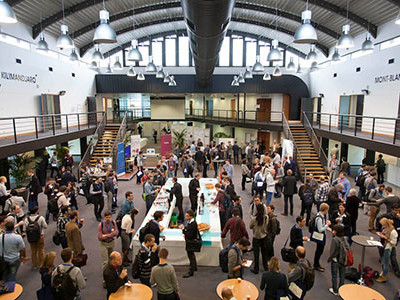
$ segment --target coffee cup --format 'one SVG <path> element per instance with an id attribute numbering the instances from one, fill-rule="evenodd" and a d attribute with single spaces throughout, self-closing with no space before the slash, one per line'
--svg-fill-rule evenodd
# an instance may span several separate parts
<path id="1" fill-rule="evenodd" d="M 249 295 L 247 295 L 246 298 L 246 300 L 251 300 L 251 296 Z"/>
<path id="2" fill-rule="evenodd" d="M 240 278 L 237 279 L 239 284 L 240 282 L 241 284 L 242 279 Z"/>

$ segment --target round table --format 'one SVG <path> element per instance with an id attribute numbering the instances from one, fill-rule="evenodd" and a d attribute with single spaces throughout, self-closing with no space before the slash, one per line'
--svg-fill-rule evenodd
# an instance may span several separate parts
<path id="1" fill-rule="evenodd" d="M 368 247 L 375 247 L 377 246 L 368 244 L 368 240 L 373 240 L 377 241 L 375 239 L 365 235 L 355 235 L 351 237 L 351 238 L 353 242 L 361 246 L 362 246 L 361 268 L 361 277 L 359 283 L 362 284 L 363 284 L 363 274 L 365 255 L 365 248 Z"/>
<path id="2" fill-rule="evenodd" d="M 127 299 L 132 300 L 151 300 L 153 295 L 153 293 L 151 289 L 147 286 L 142 284 L 137 283 L 133 283 L 131 287 L 129 287 L 123 286 L 119 288 L 117 292 L 111 294 L 109 298 L 109 300 L 123 300 Z"/>
<path id="3" fill-rule="evenodd" d="M 19 298 L 23 291 L 23 287 L 19 284 L 17 283 L 16 282 L 14 291 L 12 293 L 8 293 L 1 295 L 0 296 L 0 300 L 14 300 Z"/>
<path id="4" fill-rule="evenodd" d="M 233 295 L 235 298 L 239 300 L 246 299 L 246 296 L 249 295 L 251 300 L 255 300 L 258 299 L 259 295 L 259 291 L 258 290 L 254 284 L 248 281 L 242 279 L 240 283 L 239 284 L 238 279 L 229 279 L 222 281 L 217 287 L 216 292 L 217 290 L 217 294 L 222 300 L 222 295 L 221 295 L 223 288 L 227 287 L 232 289 Z"/>
<path id="5" fill-rule="evenodd" d="M 345 284 L 339 288 L 339 293 L 340 297 L 344 300 L 385 300 L 385 297 L 375 290 L 365 286 L 354 284 Z"/>

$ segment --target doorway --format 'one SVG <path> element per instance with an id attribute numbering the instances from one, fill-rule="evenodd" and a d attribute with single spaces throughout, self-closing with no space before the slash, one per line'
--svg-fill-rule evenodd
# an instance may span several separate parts
<path id="1" fill-rule="evenodd" d="M 283 94 L 283 98 L 282 109 L 284 113 L 286 120 L 289 120 L 290 116 L 290 95 L 288 94 Z"/>
<path id="2" fill-rule="evenodd" d="M 189 115 L 191 115 L 192 117 L 193 113 L 193 104 L 194 104 L 192 99 L 189 103 Z"/>
<path id="3" fill-rule="evenodd" d="M 314 116 L 313 117 L 312 122 L 318 124 L 320 124 L 321 116 L 319 113 L 321 113 L 322 100 L 321 97 L 314 97 L 313 100 L 313 113 L 317 113 L 312 115 Z"/>
<path id="4" fill-rule="evenodd" d="M 210 117 L 214 116 L 213 115 L 213 101 L 211 100 L 206 100 L 206 115 Z"/>
<path id="5" fill-rule="evenodd" d="M 270 98 L 266 99 L 265 98 L 263 99 L 257 99 L 257 116 L 256 120 L 259 121 L 270 121 L 271 104 L 271 100 Z"/>
<path id="6" fill-rule="evenodd" d="M 340 96 L 339 115 L 363 115 L 364 99 L 364 95 L 353 95 L 349 96 Z M 358 130 L 361 130 L 362 124 L 362 118 L 358 117 L 340 116 L 339 119 L 339 128 L 353 128 L 357 127 Z"/>
<path id="7" fill-rule="evenodd" d="M 231 115 L 232 119 L 235 119 L 236 117 L 236 99 L 231 99 Z"/>
<path id="8" fill-rule="evenodd" d="M 263 152 L 268 151 L 269 151 L 270 147 L 270 132 L 262 131 L 258 131 L 257 134 L 257 141 L 260 145 L 261 148 L 263 148 Z"/>
<path id="9" fill-rule="evenodd" d="M 41 115 L 47 115 L 60 114 L 60 95 L 45 94 L 41 94 L 40 102 Z M 61 116 L 55 116 L 54 118 L 50 117 L 43 117 L 39 123 L 39 127 L 38 130 L 41 131 L 52 130 L 54 121 L 54 129 L 61 129 L 62 125 Z"/>

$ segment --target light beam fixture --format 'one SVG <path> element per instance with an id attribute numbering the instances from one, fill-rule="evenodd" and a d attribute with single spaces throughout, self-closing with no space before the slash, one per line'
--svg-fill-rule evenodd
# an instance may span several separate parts
<path id="1" fill-rule="evenodd" d="M 395 24 L 400 25 L 400 12 L 399 12 L 396 19 Z"/>
<path id="2" fill-rule="evenodd" d="M 290 61 L 286 68 L 288 71 L 295 71 L 296 69 L 296 67 L 293 60 L 293 56 L 292 58 L 291 56 Z"/>
<path id="3" fill-rule="evenodd" d="M 156 78 L 160 78 L 161 79 L 165 77 L 164 70 L 163 72 L 163 68 L 161 65 L 158 69 L 158 70 L 156 74 Z"/>
<path id="4" fill-rule="evenodd" d="M 347 24 L 342 27 L 342 34 L 338 41 L 337 45 L 336 47 L 340 49 L 348 49 L 354 47 L 354 42 L 353 38 L 350 34 L 350 27 L 348 15 L 349 13 L 349 0 L 347 0 L 347 16 L 346 18 Z"/>
<path id="5" fill-rule="evenodd" d="M 313 62 L 316 61 L 318 56 L 315 50 L 315 45 L 311 45 L 310 48 L 310 50 L 306 57 L 306 60 L 311 61 L 309 62 Z"/>
<path id="6" fill-rule="evenodd" d="M 340 61 L 340 56 L 339 51 L 336 47 L 334 53 L 332 56 L 332 61 L 336 61 L 334 62 Z"/>
<path id="7" fill-rule="evenodd" d="M 306 5 L 306 10 L 302 12 L 302 25 L 296 30 L 293 42 L 299 44 L 313 44 L 317 43 L 318 37 L 317 39 L 317 34 L 315 28 L 312 26 L 311 21 L 312 13 L 308 8 L 308 0 L 307 0 Z"/>
<path id="8" fill-rule="evenodd" d="M 298 65 L 296 73 L 298 74 L 302 73 L 302 71 L 300 63 L 298 63 Z"/>
<path id="9" fill-rule="evenodd" d="M 114 70 L 123 70 L 123 68 L 119 60 L 119 56 L 116 56 L 116 58 L 115 62 L 113 66 Z"/>
<path id="10" fill-rule="evenodd" d="M 78 61 L 79 59 L 79 58 L 76 52 L 75 48 L 73 48 L 71 53 L 69 57 L 70 60 L 73 61 Z"/>
<path id="11" fill-rule="evenodd" d="M 163 83 L 169 83 L 170 79 L 169 77 L 169 73 L 167 72 L 165 72 L 165 76 L 163 80 Z"/>
<path id="12" fill-rule="evenodd" d="M 145 77 L 143 73 L 141 72 L 139 72 L 137 76 L 137 80 L 142 81 L 146 80 L 145 79 Z"/>
<path id="13" fill-rule="evenodd" d="M 256 61 L 254 65 L 253 66 L 252 71 L 258 73 L 264 72 L 264 68 L 263 66 L 260 62 L 260 55 L 257 55 L 256 57 Z"/>
<path id="14" fill-rule="evenodd" d="M 244 83 L 245 83 L 245 81 L 243 73 L 244 72 L 240 72 L 238 76 L 238 80 L 239 84 Z"/>
<path id="15" fill-rule="evenodd" d="M 105 1 L 103 0 L 103 8 L 99 13 L 100 23 L 96 29 L 94 35 L 93 42 L 96 43 L 109 43 L 109 44 L 118 42 L 117 41 L 117 39 L 116 34 L 114 30 L 109 24 L 109 13 L 105 8 Z"/>
<path id="16" fill-rule="evenodd" d="M 136 72 L 133 66 L 131 66 L 128 71 L 127 74 L 128 77 L 134 77 L 136 76 Z"/>
<path id="17" fill-rule="evenodd" d="M 279 65 L 278 67 L 277 65 L 273 71 L 273 76 L 277 77 L 282 76 L 282 73 L 280 67 L 279 69 Z"/>
<path id="18" fill-rule="evenodd" d="M 48 52 L 49 48 L 48 47 L 47 41 L 46 43 L 45 38 L 43 31 L 40 35 L 36 50 L 40 52 L 42 51 L 43 52 Z"/>
<path id="19" fill-rule="evenodd" d="M 137 47 L 137 40 L 135 39 L 134 38 L 131 42 L 131 48 L 128 54 L 127 60 L 131 61 L 138 62 L 142 61 L 142 56 L 140 52 Z"/>
<path id="20" fill-rule="evenodd" d="M 174 75 L 170 76 L 170 83 L 169 81 L 168 86 L 176 86 L 176 81 L 174 80 L 174 76 L 172 76 Z"/>
<path id="21" fill-rule="evenodd" d="M 264 74 L 263 79 L 264 80 L 269 81 L 267 80 L 271 80 L 271 76 L 269 72 L 267 70 Z"/>
<path id="22" fill-rule="evenodd" d="M 247 67 L 245 72 L 243 76 L 245 80 L 246 79 L 252 79 L 253 77 L 251 67 Z"/>
<path id="23" fill-rule="evenodd" d="M 157 72 L 157 69 L 154 63 L 153 62 L 153 56 L 149 56 L 149 61 L 147 66 L 146 67 L 145 71 L 148 72 L 153 73 Z"/>
<path id="24" fill-rule="evenodd" d="M 371 42 L 371 37 L 369 33 L 367 32 L 365 41 L 363 43 L 361 49 L 364 52 L 373 52 L 374 48 L 374 45 L 372 41 Z"/>
<path id="25" fill-rule="evenodd" d="M 239 86 L 238 77 L 239 76 L 234 76 L 233 80 L 231 84 L 231 86 Z"/>
<path id="26" fill-rule="evenodd" d="M 98 44 L 97 43 L 94 47 L 94 51 L 92 55 L 92 61 L 94 61 L 98 63 L 104 59 L 102 53 L 100 52 L 100 48 Z"/>
<path id="27" fill-rule="evenodd" d="M 279 43 L 278 40 L 274 39 L 275 40 L 272 40 L 271 48 L 267 58 L 268 61 L 280 61 L 282 60 L 282 56 L 280 51 L 277 48 Z"/>
<path id="28" fill-rule="evenodd" d="M 4 0 L 0 0 L 0 23 L 10 24 L 17 23 L 17 19 L 13 10 L 9 4 L 5 1 Z"/>
<path id="29" fill-rule="evenodd" d="M 57 40 L 57 47 L 62 50 L 63 49 L 70 49 L 74 48 L 74 44 L 72 39 L 71 38 L 68 33 L 68 27 L 65 23 L 64 1 L 65 0 L 62 0 L 62 7 L 63 23 L 60 28 L 61 32 L 61 33 Z"/>

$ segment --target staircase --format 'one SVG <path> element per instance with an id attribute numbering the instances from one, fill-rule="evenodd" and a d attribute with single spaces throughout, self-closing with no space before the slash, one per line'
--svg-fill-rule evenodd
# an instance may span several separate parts
<path id="1" fill-rule="evenodd" d="M 317 180 L 321 175 L 327 175 L 317 153 L 312 143 L 311 139 L 307 133 L 306 129 L 300 121 L 287 121 L 295 144 L 295 150 L 297 147 L 297 161 L 301 174 L 307 173 L 305 175 L 312 173 Z"/>
<path id="2" fill-rule="evenodd" d="M 97 160 L 100 159 L 103 161 L 104 158 L 113 156 L 112 150 L 119 131 L 120 125 L 121 124 L 106 124 L 103 133 L 99 139 L 90 158 L 90 164 L 93 168 L 95 165 Z"/>

